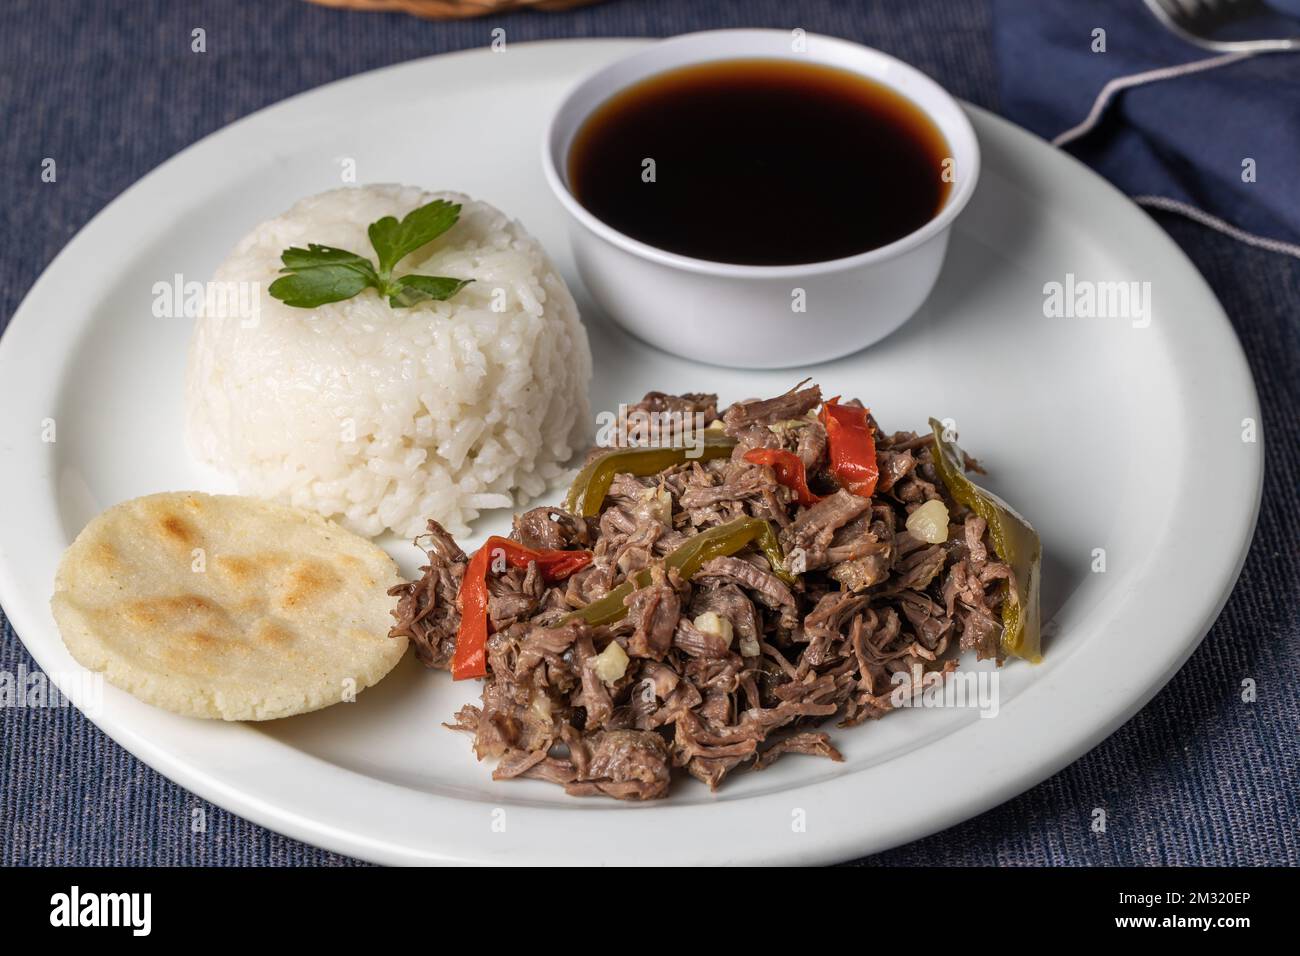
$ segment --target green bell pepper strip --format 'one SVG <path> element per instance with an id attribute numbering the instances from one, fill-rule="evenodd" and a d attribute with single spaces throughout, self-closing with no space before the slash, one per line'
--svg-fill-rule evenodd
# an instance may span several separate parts
<path id="1" fill-rule="evenodd" d="M 931 417 L 937 470 L 952 498 L 986 520 L 995 553 L 1010 566 L 1015 584 L 1014 600 L 1007 582 L 1003 587 L 1001 650 L 1007 655 L 1019 657 L 1034 663 L 1041 661 L 1041 620 L 1040 601 L 1041 543 L 1038 535 L 1028 522 L 999 497 L 977 486 L 966 477 L 963 456 L 956 443 L 944 439 L 944 425 Z"/>
<path id="2" fill-rule="evenodd" d="M 565 508 L 571 514 L 584 517 L 594 517 L 598 515 L 615 474 L 628 473 L 639 476 L 649 476 L 689 460 L 705 461 L 730 456 L 737 444 L 734 439 L 721 435 L 707 435 L 698 456 L 692 458 L 687 453 L 696 449 L 685 447 L 652 447 L 615 449 L 593 460 L 580 471 L 566 497 Z"/>
<path id="3" fill-rule="evenodd" d="M 695 535 L 665 558 L 665 569 L 675 569 L 682 579 L 688 579 L 713 557 L 733 555 L 751 544 L 757 545 L 771 564 L 774 572 L 788 583 L 793 583 L 793 577 L 785 570 L 780 546 L 769 522 L 764 519 L 743 516 Z M 650 568 L 645 568 L 596 601 L 566 616 L 561 623 L 580 621 L 593 626 L 612 623 L 622 618 L 627 612 L 624 600 L 637 589 L 649 585 L 652 579 Z"/>

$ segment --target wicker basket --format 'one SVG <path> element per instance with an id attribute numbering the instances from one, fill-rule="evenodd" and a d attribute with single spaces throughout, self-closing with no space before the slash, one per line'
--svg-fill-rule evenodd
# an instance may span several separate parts
<path id="1" fill-rule="evenodd" d="M 600 1 L 598 0 L 310 0 L 315 3 L 326 6 L 371 11 L 399 11 L 430 19 L 468 18 L 528 8 L 547 11 L 559 11 Z"/>

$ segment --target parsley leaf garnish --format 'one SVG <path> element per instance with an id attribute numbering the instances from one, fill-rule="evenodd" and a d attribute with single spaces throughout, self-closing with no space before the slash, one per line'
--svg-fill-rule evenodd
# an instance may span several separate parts
<path id="1" fill-rule="evenodd" d="M 369 286 L 380 287 L 379 280 L 370 261 L 348 251 L 310 243 L 306 249 L 292 247 L 282 254 L 283 272 L 290 273 L 274 281 L 268 290 L 272 296 L 294 307 L 309 308 L 350 298 Z"/>
<path id="2" fill-rule="evenodd" d="M 398 261 L 431 241 L 451 228 L 458 219 L 461 206 L 440 199 L 409 212 L 399 223 L 394 217 L 384 217 L 369 226 L 368 233 L 371 242 L 378 255 L 380 274 L 388 275 Z"/>
<path id="3" fill-rule="evenodd" d="M 424 301 L 448 299 L 473 280 L 465 280 L 442 277 L 415 275 L 408 275 L 395 280 L 393 286 L 397 291 L 389 293 L 392 307 L 409 307 Z"/>
<path id="4" fill-rule="evenodd" d="M 310 308 L 351 298 L 367 288 L 375 288 L 395 308 L 407 308 L 426 301 L 449 299 L 473 280 L 410 274 L 394 279 L 392 271 L 399 261 L 444 233 L 458 221 L 461 206 L 441 199 L 414 210 L 399 221 L 393 217 L 385 217 L 370 225 L 367 232 L 378 259 L 378 269 L 370 260 L 349 251 L 311 243 L 306 248 L 292 247 L 282 252 L 283 275 L 272 283 L 268 290 L 273 297 L 292 307 Z"/>

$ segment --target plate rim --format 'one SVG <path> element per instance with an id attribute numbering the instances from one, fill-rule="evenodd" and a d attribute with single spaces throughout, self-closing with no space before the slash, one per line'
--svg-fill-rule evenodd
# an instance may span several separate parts
<path id="1" fill-rule="evenodd" d="M 1131 222 L 1143 221 L 1151 238 L 1150 259 L 1185 275 L 1185 296 L 1210 309 L 1203 326 L 1220 339 L 1216 358 L 1235 367 L 1223 378 L 1239 391 L 1244 414 L 1253 415 L 1260 428 L 1259 454 L 1246 457 L 1236 478 L 1248 504 L 1238 547 L 1218 593 L 1200 600 L 1191 621 L 1173 630 L 1195 634 L 1152 663 L 1158 670 L 1142 680 L 1140 692 L 1119 695 L 1124 701 L 1073 734 L 1068 745 L 1049 747 L 1032 761 L 1023 760 L 1008 779 L 983 785 L 977 796 L 918 812 L 882 840 L 878 834 L 852 831 L 854 818 L 836 808 L 844 793 L 832 793 L 830 836 L 807 833 L 793 845 L 742 843 L 720 852 L 705 839 L 692 847 L 662 846 L 651 852 L 651 862 L 814 863 L 848 859 L 904 843 L 974 816 L 1034 786 L 1071 763 L 1121 726 L 1159 692 L 1199 645 L 1231 595 L 1250 548 L 1262 496 L 1264 440 L 1256 387 L 1239 340 L 1214 292 L 1172 238 L 1118 190 L 1080 162 L 995 114 L 963 102 L 977 129 L 1008 132 L 1073 166 L 1072 178 L 1099 185 L 1126 205 Z M 108 736 L 157 771 L 200 796 L 254 822 L 307 843 L 379 863 L 468 862 L 615 862 L 619 857 L 556 848 L 545 841 L 527 843 L 504 855 L 448 834 L 440 845 L 415 847 L 384 832 L 349 832 L 292 804 L 281 806 L 225 780 L 211 769 L 155 745 L 126 719 L 119 722 L 88 717 Z M 491 51 L 476 48 L 419 58 L 342 78 L 271 104 L 203 137 L 152 169 L 96 213 L 52 260 L 23 298 L 0 339 L 0 396 L 12 398 L 24 357 L 14 354 L 37 330 L 40 303 L 59 270 L 102 238 L 137 198 L 162 185 L 196 152 L 219 138 L 245 133 L 315 98 L 325 99 L 340 89 L 482 58 Z M 58 682 L 48 663 L 52 652 L 38 653 L 23 634 L 53 627 L 45 592 L 27 599 L 14 569 L 6 534 L 0 534 L 0 600 L 16 633 L 40 668 Z M 510 50 L 541 59 L 563 57 L 566 48 L 582 47 L 574 82 L 600 61 L 654 42 L 643 38 L 576 38 L 512 44 Z M 733 840 L 732 824 L 702 816 L 720 804 L 662 805 L 634 811 L 642 837 L 655 834 L 668 821 L 679 827 L 688 815 Z M 367 781 L 377 795 L 405 788 L 341 768 L 277 742 L 265 751 L 283 748 L 326 769 L 321 773 Z M 13 416 L 0 420 L 0 461 L 5 462 L 3 485 L 12 485 L 11 471 L 23 467 L 24 457 L 15 453 Z M 622 811 L 575 815 L 591 820 L 598 839 L 626 838 Z M 997 727 L 975 739 L 975 723 L 954 731 L 946 739 L 962 738 L 975 752 L 988 749 L 1005 733 Z M 895 759 L 900 771 L 924 775 L 925 745 Z M 575 817 L 566 809 L 526 807 L 512 812 L 553 825 L 557 813 Z M 781 793 L 758 795 L 731 806 L 788 803 Z M 825 791 L 850 791 L 854 774 L 846 774 L 822 786 Z M 1036 680 L 1008 706 L 1047 691 Z M 63 378 L 56 368 L 43 370 L 57 397 Z M 89 322 L 70 319 L 69 330 L 83 335 Z M 75 351 L 75 338 L 59 349 L 65 363 Z M 415 804 L 447 799 L 421 792 Z M 811 790 L 817 784 L 798 784 L 788 792 Z M 413 804 L 392 794 L 394 804 Z M 310 805 L 310 793 L 297 796 Z"/>

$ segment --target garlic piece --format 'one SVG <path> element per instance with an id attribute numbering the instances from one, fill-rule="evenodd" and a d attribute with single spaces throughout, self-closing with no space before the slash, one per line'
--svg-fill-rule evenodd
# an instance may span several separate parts
<path id="1" fill-rule="evenodd" d="M 629 661 L 628 655 L 617 641 L 612 641 L 605 649 L 593 659 L 593 668 L 598 678 L 607 684 L 613 684 L 622 678 L 626 672 Z"/>
<path id="2" fill-rule="evenodd" d="M 931 499 L 915 509 L 906 519 L 906 529 L 913 537 L 931 544 L 945 543 L 948 537 L 949 513 L 945 504 L 940 499 Z"/>
<path id="3" fill-rule="evenodd" d="M 730 648 L 734 635 L 734 629 L 731 621 L 715 612 L 709 611 L 697 616 L 693 622 L 694 626 L 702 632 L 721 637 Z"/>

